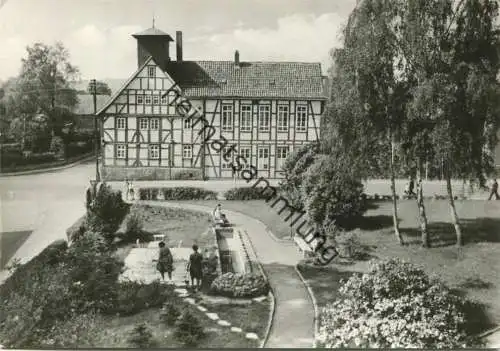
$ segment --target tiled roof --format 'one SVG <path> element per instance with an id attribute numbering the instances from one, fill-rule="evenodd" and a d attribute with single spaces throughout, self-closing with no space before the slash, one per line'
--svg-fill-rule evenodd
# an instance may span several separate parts
<path id="1" fill-rule="evenodd" d="M 77 95 L 79 100 L 78 104 L 72 112 L 78 115 L 94 115 L 93 102 L 93 96 L 89 94 L 80 94 L 82 95 Z M 111 96 L 103 95 L 97 95 L 96 98 L 97 112 L 107 103 Z"/>
<path id="2" fill-rule="evenodd" d="M 281 62 L 241 62 L 238 68 L 233 61 L 171 61 L 163 65 L 163 68 L 183 90 L 184 94 L 188 97 L 237 97 L 260 98 L 291 98 L 314 99 L 324 99 L 323 80 L 321 72 L 321 65 L 317 63 Z"/>
<path id="3" fill-rule="evenodd" d="M 169 41 L 173 41 L 172 37 L 168 34 L 154 27 L 150 28 L 149 28 L 141 32 L 132 35 L 135 37 L 146 36 L 159 36 L 168 37 Z"/>

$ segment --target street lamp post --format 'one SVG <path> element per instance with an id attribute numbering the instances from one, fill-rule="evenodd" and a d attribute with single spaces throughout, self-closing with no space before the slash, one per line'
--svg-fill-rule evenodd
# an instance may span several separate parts
<path id="1" fill-rule="evenodd" d="M 96 181 L 100 183 L 99 164 L 99 145 L 98 145 L 100 140 L 98 131 L 97 112 L 97 103 L 96 99 L 97 93 L 97 84 L 95 79 L 90 80 L 90 89 L 93 96 L 94 119 L 94 126 L 95 140 L 94 144 L 96 161 Z"/>

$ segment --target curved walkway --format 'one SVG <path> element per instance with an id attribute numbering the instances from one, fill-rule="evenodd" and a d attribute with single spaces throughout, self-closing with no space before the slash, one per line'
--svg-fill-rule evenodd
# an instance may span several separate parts
<path id="1" fill-rule="evenodd" d="M 267 274 L 271 286 L 276 299 L 276 307 L 269 336 L 265 348 L 312 348 L 314 339 L 314 307 L 306 287 L 303 283 L 295 270 L 295 265 L 301 258 L 295 246 L 285 245 L 274 240 L 268 233 L 263 223 L 246 215 L 230 211 L 225 212 L 232 224 L 244 227 L 252 243 L 257 256 Z M 206 212 L 211 212 L 213 208 L 197 205 L 171 202 L 139 201 L 141 203 L 159 206 L 180 208 Z"/>

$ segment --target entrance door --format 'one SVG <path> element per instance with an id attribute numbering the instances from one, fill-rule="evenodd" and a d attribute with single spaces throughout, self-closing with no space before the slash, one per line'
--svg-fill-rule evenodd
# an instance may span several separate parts
<path id="1" fill-rule="evenodd" d="M 269 177 L 269 164 L 270 164 L 269 160 L 270 156 L 269 147 L 259 147 L 258 150 L 258 159 L 257 161 L 258 175 L 262 177 Z"/>

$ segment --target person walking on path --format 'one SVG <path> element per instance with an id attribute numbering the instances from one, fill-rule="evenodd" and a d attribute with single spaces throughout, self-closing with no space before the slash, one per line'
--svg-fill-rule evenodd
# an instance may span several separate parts
<path id="1" fill-rule="evenodd" d="M 498 193 L 498 184 L 496 179 L 494 179 L 491 189 L 491 191 L 488 200 L 491 200 L 493 196 L 494 195 L 495 195 L 495 199 L 498 200 L 500 199 L 500 197 Z"/>
<path id="2" fill-rule="evenodd" d="M 160 273 L 162 277 L 163 281 L 165 281 L 165 273 L 167 273 L 170 283 L 172 280 L 173 262 L 173 258 L 172 254 L 170 250 L 163 241 L 159 243 L 160 252 L 159 250 L 159 257 L 157 261 L 157 269 Z"/>
<path id="3" fill-rule="evenodd" d="M 190 274 L 191 280 L 191 285 L 199 290 L 201 287 L 202 273 L 203 275 L 202 268 L 203 257 L 198 251 L 198 247 L 195 243 L 192 247 L 194 252 L 189 256 L 188 270 Z M 196 279 L 196 285 L 194 284 Z"/>

